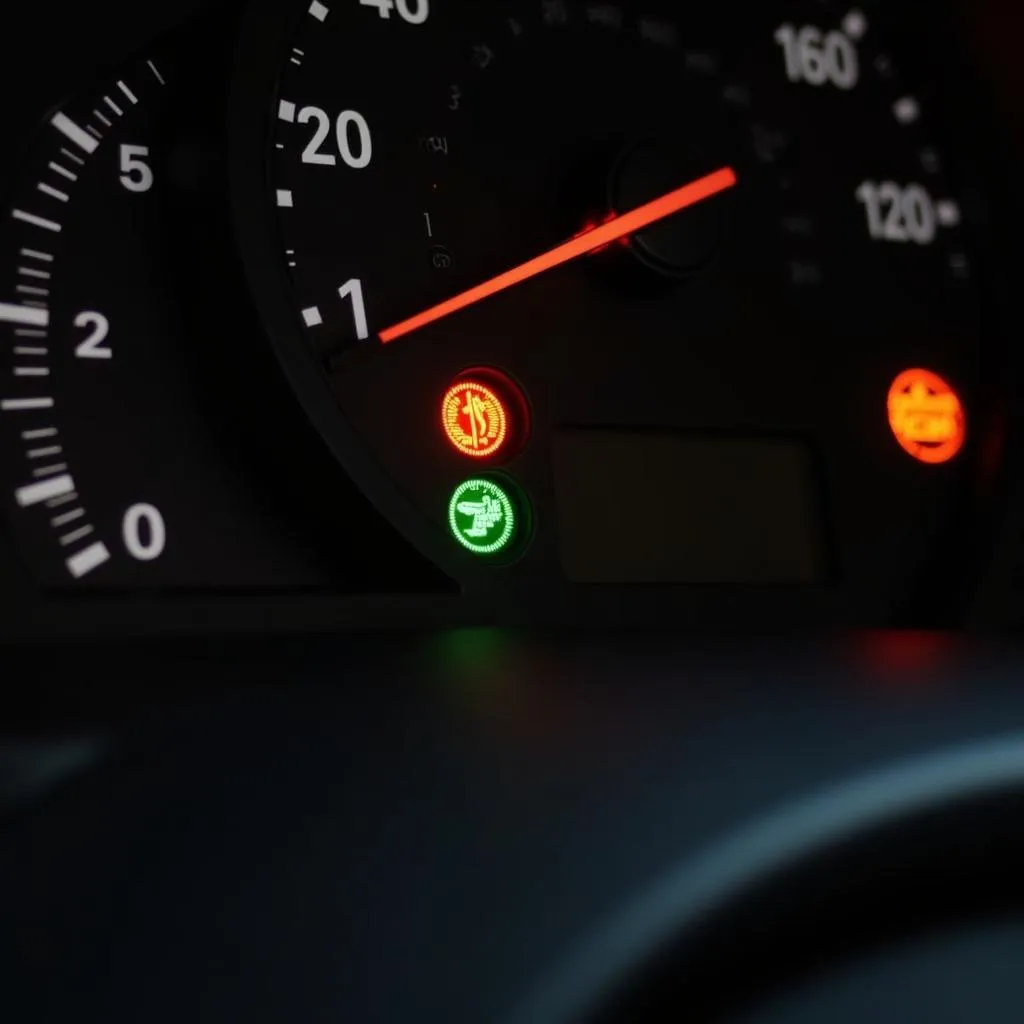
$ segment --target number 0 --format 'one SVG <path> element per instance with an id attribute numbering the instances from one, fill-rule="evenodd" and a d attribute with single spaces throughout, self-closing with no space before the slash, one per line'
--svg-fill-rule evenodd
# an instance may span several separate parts
<path id="1" fill-rule="evenodd" d="M 134 558 L 140 561 L 153 561 L 163 553 L 166 543 L 166 528 L 162 515 L 156 507 L 150 504 L 140 503 L 130 507 L 125 514 L 122 527 L 122 537 L 127 551 Z"/>

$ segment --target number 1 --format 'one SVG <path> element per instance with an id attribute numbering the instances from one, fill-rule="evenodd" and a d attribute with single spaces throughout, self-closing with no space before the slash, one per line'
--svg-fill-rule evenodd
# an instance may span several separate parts
<path id="1" fill-rule="evenodd" d="M 347 298 L 351 299 L 356 335 L 359 340 L 365 340 L 369 338 L 369 334 L 361 281 L 358 279 L 349 279 L 339 290 L 339 296 L 343 299 Z"/>

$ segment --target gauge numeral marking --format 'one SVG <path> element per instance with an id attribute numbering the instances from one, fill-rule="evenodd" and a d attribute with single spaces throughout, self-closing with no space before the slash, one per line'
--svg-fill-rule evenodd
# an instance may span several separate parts
<path id="1" fill-rule="evenodd" d="M 872 239 L 889 242 L 902 243 L 912 242 L 924 246 L 934 242 L 937 234 L 937 217 L 935 205 L 928 191 L 921 185 L 913 183 L 904 187 L 892 181 L 877 182 L 867 181 L 860 185 L 856 192 L 856 200 L 866 208 L 869 235 Z"/>
<path id="2" fill-rule="evenodd" d="M 136 193 L 144 193 L 152 189 L 154 182 L 154 174 L 146 160 L 149 156 L 150 151 L 148 147 L 139 145 L 121 144 L 119 151 L 120 183 L 126 190 Z"/>
<path id="3" fill-rule="evenodd" d="M 155 506 L 145 503 L 132 505 L 125 513 L 122 524 L 122 538 L 126 549 L 133 558 L 140 561 L 154 561 L 164 552 L 166 544 L 166 525 L 161 513 Z"/>
<path id="4" fill-rule="evenodd" d="M 108 360 L 113 358 L 112 348 L 102 346 L 108 336 L 110 328 L 109 320 L 103 314 L 93 311 L 86 311 L 77 315 L 74 320 L 74 326 L 81 329 L 85 329 L 90 332 L 87 338 L 76 347 L 75 354 L 77 358 L 86 359 L 99 359 Z"/>
<path id="5" fill-rule="evenodd" d="M 350 298 L 356 335 L 359 340 L 365 340 L 369 338 L 369 330 L 361 281 L 357 279 L 350 279 L 339 289 L 338 294 L 341 299 Z"/>
<path id="6" fill-rule="evenodd" d="M 390 18 L 392 10 L 396 8 L 401 19 L 409 24 L 418 25 L 425 23 L 429 16 L 429 0 L 358 0 L 362 6 L 377 8 L 379 17 L 386 20 Z"/>
<path id="7" fill-rule="evenodd" d="M 344 163 L 352 169 L 366 169 L 372 160 L 372 140 L 369 126 L 362 114 L 353 110 L 344 110 L 338 116 L 335 123 L 335 137 L 338 150 Z M 304 149 L 301 158 L 304 164 L 336 167 L 337 159 L 333 153 L 320 151 L 329 136 L 331 120 L 323 108 L 308 106 L 302 108 L 296 117 L 299 124 L 315 123 L 313 137 Z"/>
<path id="8" fill-rule="evenodd" d="M 851 90 L 857 85 L 859 78 L 859 61 L 856 47 L 847 35 L 837 31 L 826 32 L 814 26 L 797 27 L 788 23 L 779 27 L 774 38 L 784 53 L 787 76 L 792 83 L 803 83 L 816 87 L 831 85 L 843 90 Z"/>

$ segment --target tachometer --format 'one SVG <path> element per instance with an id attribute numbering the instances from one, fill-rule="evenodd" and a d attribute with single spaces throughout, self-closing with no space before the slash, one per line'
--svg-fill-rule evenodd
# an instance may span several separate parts
<path id="1" fill-rule="evenodd" d="M 237 97 L 236 213 L 256 297 L 295 386 L 344 466 L 433 559 L 483 592 L 507 592 L 541 610 L 650 619 L 667 611 L 754 608 L 787 615 L 815 610 L 885 620 L 940 551 L 972 463 L 970 411 L 980 375 L 978 314 L 959 201 L 923 95 L 907 80 L 872 9 L 803 0 L 681 8 L 676 4 L 530 0 L 483 3 L 448 0 L 298 0 L 257 5 L 241 64 Z M 911 390 L 896 399 L 906 436 L 892 436 L 890 391 L 907 371 L 920 369 L 958 396 L 955 423 L 945 394 Z"/>

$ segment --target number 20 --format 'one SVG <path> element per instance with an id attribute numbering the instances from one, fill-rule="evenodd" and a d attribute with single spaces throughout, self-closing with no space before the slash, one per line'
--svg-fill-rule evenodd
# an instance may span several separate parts
<path id="1" fill-rule="evenodd" d="M 370 165 L 372 157 L 372 141 L 369 126 L 364 117 L 356 111 L 347 110 L 338 115 L 335 128 L 337 147 L 344 163 L 352 169 L 363 169 Z M 325 166 L 336 166 L 337 161 L 333 153 L 320 151 L 330 133 L 330 119 L 325 110 L 308 105 L 299 111 L 297 119 L 300 124 L 315 122 L 316 126 L 313 136 L 302 153 L 302 163 Z"/>

